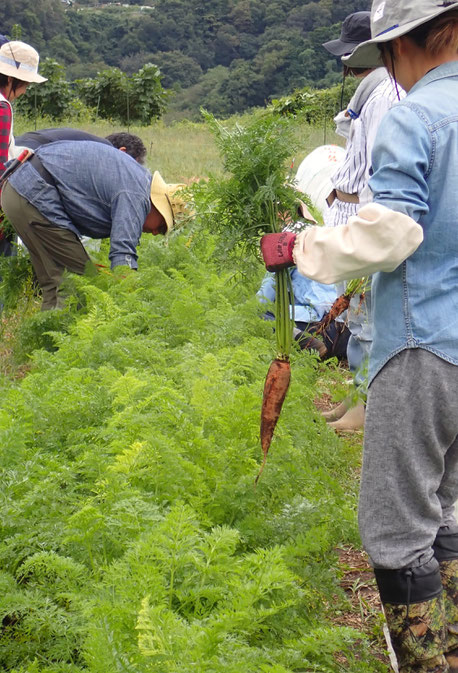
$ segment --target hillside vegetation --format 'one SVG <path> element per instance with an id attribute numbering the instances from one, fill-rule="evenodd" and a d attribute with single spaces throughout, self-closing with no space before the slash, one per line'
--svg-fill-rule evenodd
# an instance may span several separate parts
<path id="1" fill-rule="evenodd" d="M 188 116 L 202 105 L 214 113 L 223 116 L 264 104 L 267 100 L 287 94 L 298 88 L 331 86 L 340 79 L 340 65 L 321 46 L 323 42 L 337 36 L 340 30 L 339 22 L 350 12 L 370 8 L 370 0 L 312 0 L 306 3 L 295 0 L 158 0 L 153 3 L 141 2 L 127 6 L 118 4 L 94 6 L 81 2 L 68 6 L 57 0 L 3 0 L 0 6 L 0 27 L 3 32 L 11 32 L 14 24 L 20 24 L 23 38 L 37 47 L 42 55 L 51 57 L 65 65 L 68 79 L 91 76 L 109 66 L 116 66 L 129 73 L 137 72 L 148 61 L 158 65 L 163 75 L 163 85 L 177 93 L 172 104 L 178 116 Z"/>

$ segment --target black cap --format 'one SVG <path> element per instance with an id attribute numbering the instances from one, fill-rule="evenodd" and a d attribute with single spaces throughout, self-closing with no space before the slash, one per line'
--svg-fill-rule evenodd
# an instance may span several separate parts
<path id="1" fill-rule="evenodd" d="M 362 11 L 353 13 L 346 17 L 342 24 L 340 39 L 333 40 L 325 43 L 322 46 L 335 56 L 339 57 L 349 54 L 361 43 L 371 39 L 371 30 L 370 21 L 371 13 L 368 11 Z"/>

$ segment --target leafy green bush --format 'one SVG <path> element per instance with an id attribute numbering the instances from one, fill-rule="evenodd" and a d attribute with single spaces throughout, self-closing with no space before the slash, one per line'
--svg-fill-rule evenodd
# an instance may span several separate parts
<path id="1" fill-rule="evenodd" d="M 98 73 L 96 77 L 76 80 L 76 88 L 66 80 L 64 67 L 53 59 L 45 58 L 40 66 L 40 73 L 47 77 L 47 81 L 41 84 L 32 86 L 17 100 L 17 110 L 28 118 L 47 117 L 53 122 L 78 118 L 87 118 L 90 111 L 98 117 L 111 120 L 117 120 L 123 124 L 134 122 L 146 125 L 161 117 L 165 107 L 166 93 L 162 87 L 160 71 L 156 65 L 148 63 L 130 77 L 117 68 L 108 68 Z"/>
<path id="2" fill-rule="evenodd" d="M 16 308 L 20 297 L 26 297 L 30 299 L 34 291 L 34 279 L 32 267 L 28 253 L 22 246 L 17 246 L 16 255 L 4 257 L 0 255 L 0 303 L 5 310 Z"/>
<path id="3" fill-rule="evenodd" d="M 40 74 L 47 78 L 46 82 L 29 87 L 25 94 L 18 98 L 16 105 L 18 111 L 30 118 L 34 118 L 38 116 L 47 116 L 54 121 L 61 120 L 71 115 L 72 106 L 72 102 L 74 95 L 70 85 L 66 80 L 64 67 L 54 60 L 50 58 L 44 58 L 40 64 Z"/>
<path id="4" fill-rule="evenodd" d="M 96 77 L 87 79 L 77 80 L 78 93 L 86 105 L 96 110 L 96 116 L 107 119 L 117 120 L 124 124 L 134 121 L 147 125 L 153 120 L 161 117 L 165 107 L 165 92 L 161 85 L 161 75 L 159 69 L 154 64 L 148 63 L 130 77 L 117 68 L 113 67 L 98 73 Z"/>
<path id="5" fill-rule="evenodd" d="M 343 91 L 341 85 L 326 89 L 316 90 L 307 87 L 303 89 L 297 90 L 288 96 L 273 100 L 269 108 L 273 113 L 290 116 L 300 116 L 308 123 L 314 125 L 320 125 L 327 121 L 331 121 L 337 113 L 347 105 L 359 82 L 356 78 L 347 78 L 345 82 L 345 87 Z"/>

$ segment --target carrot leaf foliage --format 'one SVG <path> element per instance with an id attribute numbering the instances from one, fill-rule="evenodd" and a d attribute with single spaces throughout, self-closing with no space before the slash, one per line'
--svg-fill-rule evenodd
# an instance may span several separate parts
<path id="1" fill-rule="evenodd" d="M 12 673 L 279 673 L 340 671 L 345 660 L 351 673 L 374 673 L 385 669 L 372 660 L 370 640 L 356 630 L 332 625 L 332 613 L 346 609 L 345 597 L 339 586 L 334 548 L 342 544 L 357 544 L 354 475 L 359 454 L 342 444 L 319 417 L 313 405 L 316 363 L 313 357 L 294 351 L 295 380 L 278 426 L 275 451 L 261 484 L 252 488 L 259 461 L 257 442 L 260 392 L 270 354 L 270 327 L 258 317 L 255 295 L 259 276 L 244 284 L 229 283 L 232 269 L 215 262 L 211 253 L 218 242 L 209 235 L 196 254 L 185 231 L 165 244 L 149 238 L 141 244 L 138 274 L 73 279 L 82 303 L 68 312 L 64 330 L 60 329 L 56 310 L 54 325 L 23 316 L 22 332 L 28 324 L 27 371 L 21 378 L 0 378 L 2 404 L 0 412 L 0 670 Z M 44 328 L 54 347 L 37 338 L 34 349 L 31 335 Z"/>

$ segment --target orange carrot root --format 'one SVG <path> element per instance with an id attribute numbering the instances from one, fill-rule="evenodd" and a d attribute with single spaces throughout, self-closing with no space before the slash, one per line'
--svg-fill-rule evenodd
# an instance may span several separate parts
<path id="1" fill-rule="evenodd" d="M 282 406 L 288 390 L 290 382 L 291 372 L 289 361 L 274 359 L 270 366 L 265 381 L 261 417 L 261 425 L 260 429 L 261 445 L 263 453 L 263 462 L 255 481 L 257 483 L 266 463 L 267 456 L 277 422 L 281 412 Z"/>
<path id="2" fill-rule="evenodd" d="M 350 304 L 351 296 L 345 294 L 337 297 L 328 313 L 325 315 L 319 323 L 317 329 L 314 330 L 314 335 L 317 335 L 321 333 L 329 326 L 331 322 L 337 318 L 348 309 Z"/>

